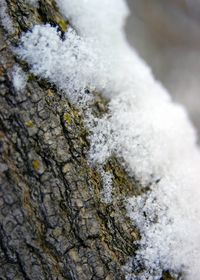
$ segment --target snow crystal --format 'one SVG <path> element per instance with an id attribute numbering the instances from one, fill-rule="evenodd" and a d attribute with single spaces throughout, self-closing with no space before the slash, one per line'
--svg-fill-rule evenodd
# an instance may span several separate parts
<path id="1" fill-rule="evenodd" d="M 11 76 L 12 74 L 13 85 L 16 91 L 23 91 L 26 85 L 27 81 L 27 76 L 23 70 L 18 66 L 16 64 L 13 68 L 12 72 Z"/>
<path id="2" fill-rule="evenodd" d="M 98 91 L 110 98 L 109 112 L 100 119 L 93 121 L 89 112 L 90 119 L 85 121 L 90 131 L 91 150 L 88 157 L 92 163 L 102 164 L 113 154 L 120 158 L 129 172 L 139 180 L 143 186 L 149 186 L 150 190 L 144 196 L 127 198 L 127 211 L 133 222 L 140 230 L 141 234 L 137 254 L 132 263 L 137 272 L 140 263 L 147 269 L 142 274 L 134 275 L 128 275 L 126 279 L 160 279 L 163 270 L 168 270 L 174 273 L 183 272 L 186 280 L 198 280 L 200 272 L 200 187 L 200 151 L 196 144 L 196 134 L 183 107 L 173 103 L 167 91 L 153 77 L 150 70 L 138 55 L 127 44 L 123 30 L 124 21 L 127 15 L 128 11 L 124 0 L 56 0 L 65 17 L 70 19 L 78 34 L 70 28 L 63 38 L 57 30 L 49 25 L 41 26 L 35 26 L 32 31 L 23 35 L 21 45 L 16 52 L 31 65 L 33 73 L 47 79 L 58 86 L 74 102 L 85 97 L 85 89 Z M 106 185 L 109 186 L 108 199 L 110 194 L 111 178 L 106 176 Z"/>

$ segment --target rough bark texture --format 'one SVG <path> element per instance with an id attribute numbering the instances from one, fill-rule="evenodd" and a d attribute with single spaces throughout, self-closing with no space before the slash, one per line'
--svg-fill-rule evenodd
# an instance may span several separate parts
<path id="1" fill-rule="evenodd" d="M 7 34 L 0 26 L 0 183 L 0 279 L 25 279 L 29 280 L 60 279 L 88 280 L 93 279 L 124 279 L 124 273 L 121 268 L 130 256 L 134 255 L 135 247 L 133 242 L 139 238 L 139 234 L 127 217 L 123 197 L 138 194 L 137 186 L 133 179 L 128 176 L 115 158 L 110 159 L 106 165 L 106 170 L 112 171 L 115 201 L 111 204 L 104 204 L 101 199 L 102 182 L 100 174 L 88 164 L 86 157 L 89 146 L 87 139 L 87 132 L 83 123 L 83 113 L 68 102 L 67 98 L 60 93 L 46 81 L 40 80 L 29 73 L 28 64 L 18 60 L 10 49 L 11 45 L 17 45 L 21 32 L 31 28 L 32 24 L 48 22 L 59 26 L 61 31 L 65 31 L 68 24 L 61 16 L 53 0 L 39 1 L 39 7 L 35 8 L 22 1 L 7 1 L 9 15 L 12 19 L 14 24 L 14 34 Z M 13 86 L 11 75 L 12 68 L 15 63 L 20 64 L 28 76 L 27 88 L 22 92 L 17 92 Z M 101 96 L 96 96 L 93 109 L 99 114 L 106 109 L 106 103 Z M 172 279 L 169 275 L 165 274 L 162 279 Z"/>

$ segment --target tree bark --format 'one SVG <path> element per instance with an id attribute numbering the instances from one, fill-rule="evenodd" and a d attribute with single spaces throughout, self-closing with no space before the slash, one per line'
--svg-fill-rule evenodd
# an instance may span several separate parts
<path id="1" fill-rule="evenodd" d="M 89 146 L 87 139 L 87 131 L 84 125 L 83 118 L 84 112 L 72 105 L 53 85 L 30 74 L 28 65 L 20 60 L 13 54 L 11 47 L 16 46 L 22 32 L 28 30 L 35 24 L 48 22 L 53 25 L 58 25 L 61 31 L 66 31 L 68 24 L 62 17 L 53 0 L 45 1 L 41 0 L 38 7 L 34 7 L 22 0 L 7 1 L 7 11 L 13 22 L 14 31 L 9 34 L 0 25 L 0 150 L 1 154 L 0 163 L 0 279 L 24 279 L 28 280 L 61 279 L 85 280 L 94 279 L 125 279 L 125 274 L 122 268 L 130 256 L 133 256 L 136 248 L 134 243 L 139 237 L 139 232 L 133 226 L 126 213 L 123 197 L 127 196 L 138 195 L 137 183 L 129 177 L 114 157 L 107 162 L 106 169 L 113 174 L 113 195 L 117 198 L 111 203 L 104 203 L 101 198 L 102 180 L 98 171 L 87 163 L 87 153 Z M 20 65 L 28 76 L 26 88 L 18 93 L 13 85 L 12 70 L 15 64 Z M 101 114 L 106 108 L 106 102 L 101 96 L 97 95 L 94 104 L 94 109 L 97 114 Z M 172 279 L 166 272 L 162 279 Z"/>

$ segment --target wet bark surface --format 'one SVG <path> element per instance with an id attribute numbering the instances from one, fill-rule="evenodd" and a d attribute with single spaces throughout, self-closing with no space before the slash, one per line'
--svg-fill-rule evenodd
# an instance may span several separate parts
<path id="1" fill-rule="evenodd" d="M 0 25 L 0 279 L 25 279 L 29 280 L 58 279 L 82 280 L 97 279 L 125 279 L 122 267 L 127 261 L 129 256 L 133 256 L 136 248 L 133 242 L 139 238 L 139 233 L 133 226 L 126 213 L 124 197 L 138 195 L 137 183 L 127 175 L 117 160 L 113 157 L 105 164 L 105 169 L 113 174 L 113 194 L 115 198 L 112 203 L 104 203 L 101 198 L 102 186 L 102 178 L 96 169 L 88 164 L 87 157 L 89 146 L 87 139 L 87 130 L 83 124 L 84 112 L 74 106 L 52 85 L 32 75 L 27 64 L 19 60 L 12 51 L 12 47 L 17 45 L 21 32 L 28 30 L 36 23 L 44 23 L 48 22 L 53 25 L 58 25 L 61 31 L 66 31 L 68 24 L 59 13 L 54 1 L 39 1 L 39 7 L 34 7 L 23 1 L 7 1 L 9 15 L 13 22 L 14 30 L 11 34 L 6 33 L 5 29 Z M 15 64 L 19 64 L 27 75 L 28 79 L 25 89 L 17 92 L 13 84 L 12 71 Z M 105 100 L 97 95 L 95 106 L 96 113 L 101 113 L 105 108 Z M 162 279 L 172 279 L 167 273 Z"/>

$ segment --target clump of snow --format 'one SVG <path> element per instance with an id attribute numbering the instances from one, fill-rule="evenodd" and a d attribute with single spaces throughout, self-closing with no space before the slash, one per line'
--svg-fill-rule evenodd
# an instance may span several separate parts
<path id="1" fill-rule="evenodd" d="M 14 29 L 12 21 L 8 13 L 7 8 L 7 4 L 5 0 L 1 0 L 0 3 L 0 21 L 5 30 L 9 33 L 13 33 L 14 31 Z"/>
<path id="2" fill-rule="evenodd" d="M 200 272 L 200 171 L 200 151 L 196 144 L 196 133 L 188 119 L 186 112 L 181 106 L 173 103 L 168 93 L 153 77 L 148 67 L 129 46 L 126 41 L 123 29 L 124 20 L 127 14 L 127 8 L 124 0 L 57 0 L 58 5 L 65 16 L 70 19 L 78 34 L 70 28 L 63 39 L 57 29 L 49 25 L 41 26 L 35 26 L 32 31 L 23 35 L 21 45 L 16 52 L 31 65 L 33 73 L 49 80 L 65 92 L 73 103 L 86 98 L 86 89 L 99 91 L 111 99 L 109 105 L 109 112 L 100 119 L 93 120 L 89 110 L 87 123 L 90 133 L 91 149 L 89 155 L 90 162 L 102 164 L 114 153 L 121 160 L 128 171 L 138 179 L 143 186 L 149 186 L 149 192 L 139 197 L 127 198 L 127 211 L 133 222 L 141 231 L 141 239 L 138 243 L 138 251 L 133 263 L 133 268 L 136 272 L 128 275 L 126 279 L 160 279 L 163 270 L 168 270 L 174 273 L 183 272 L 186 280 L 198 280 Z M 111 176 L 105 180 L 109 190 L 107 197 L 109 200 Z M 138 268 L 141 263 L 145 271 L 141 274 L 137 274 Z M 87 106 L 83 101 L 81 106 Z"/>
<path id="3" fill-rule="evenodd" d="M 27 81 L 27 75 L 25 73 L 22 69 L 22 68 L 17 65 L 16 64 L 13 68 L 12 73 L 11 72 L 12 77 L 13 85 L 16 91 L 23 91 L 25 89 Z"/>
<path id="4" fill-rule="evenodd" d="M 89 55 L 92 51 L 90 45 L 85 40 L 81 38 L 70 28 L 66 34 L 66 39 L 63 40 L 60 38 L 61 34 L 57 29 L 48 24 L 43 26 L 36 26 L 29 32 L 24 35 L 21 40 L 22 43 L 20 48 L 18 48 L 17 53 L 32 66 L 31 71 L 36 75 L 38 75 L 48 79 L 55 84 L 62 90 L 67 93 L 71 100 L 71 101 L 76 102 L 81 94 L 82 98 L 86 88 L 87 87 L 93 88 L 92 84 L 95 73 L 93 72 L 94 62 L 97 62 L 97 54 Z"/>

